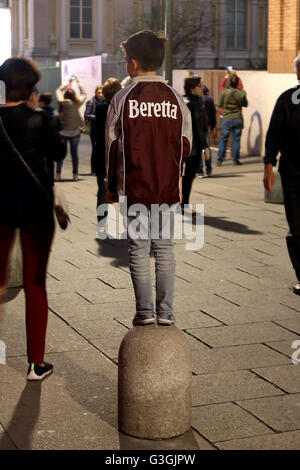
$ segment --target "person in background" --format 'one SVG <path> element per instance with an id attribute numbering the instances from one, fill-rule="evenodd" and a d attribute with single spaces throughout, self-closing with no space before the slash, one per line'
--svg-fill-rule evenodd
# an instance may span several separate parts
<path id="1" fill-rule="evenodd" d="M 87 101 L 86 106 L 84 117 L 86 120 L 90 121 L 91 125 L 91 131 L 90 135 L 92 148 L 91 161 L 91 174 L 94 175 L 96 174 L 96 129 L 95 131 L 96 125 L 95 123 L 96 119 L 96 109 L 97 105 L 101 103 L 104 99 L 103 92 L 103 85 L 98 85 L 95 90 L 95 95 L 92 99 Z"/>
<path id="2" fill-rule="evenodd" d="M 293 288 L 295 294 L 300 295 L 300 159 L 299 155 L 300 137 L 300 106 L 299 102 L 300 90 L 300 55 L 294 61 L 295 70 L 298 80 L 298 86 L 290 88 L 280 95 L 274 108 L 267 133 L 264 162 L 265 166 L 264 177 L 264 185 L 267 190 L 271 192 L 275 182 L 274 178 L 273 167 L 277 165 L 276 156 L 280 153 L 279 171 L 281 176 L 284 198 L 284 203 L 287 221 L 289 226 L 289 233 L 286 238 L 287 246 L 291 262 L 296 274 L 297 281 Z"/>
<path id="3" fill-rule="evenodd" d="M 98 188 L 97 201 L 97 208 L 101 205 L 106 203 L 106 176 L 105 147 L 106 137 L 105 130 L 108 108 L 113 96 L 123 88 L 119 80 L 115 78 L 110 78 L 103 84 L 103 93 L 104 99 L 96 108 L 95 132 L 96 138 L 96 147 L 95 170 L 97 177 Z M 98 221 L 103 220 L 107 216 L 98 216 Z"/>
<path id="4" fill-rule="evenodd" d="M 238 77 L 233 74 L 230 79 L 229 88 L 224 89 L 221 95 L 219 103 L 219 108 L 223 108 L 223 117 L 221 127 L 221 137 L 219 146 L 217 166 L 221 166 L 226 150 L 228 139 L 231 132 L 233 133 L 233 149 L 234 165 L 241 165 L 240 158 L 240 142 L 243 126 L 243 122 L 242 107 L 247 107 L 248 103 L 245 91 L 238 89 Z"/>
<path id="5" fill-rule="evenodd" d="M 206 171 L 206 176 L 211 176 L 212 172 L 212 153 L 210 147 L 210 138 L 212 133 L 216 127 L 216 108 L 214 102 L 213 97 L 209 95 L 209 91 L 207 87 L 203 84 L 203 95 L 201 99 L 202 100 L 202 104 L 206 114 L 207 136 L 207 143 L 210 157 L 207 159 L 205 159 Z M 200 162 L 198 170 L 198 177 L 204 177 L 203 164 L 203 158 L 201 154 Z"/>
<path id="6" fill-rule="evenodd" d="M 52 94 L 47 92 L 40 94 L 38 98 L 38 104 L 41 110 L 43 110 L 49 116 L 50 122 L 54 129 L 59 133 L 62 129 L 62 123 L 58 112 L 51 106 L 52 100 Z M 52 158 L 47 160 L 47 165 L 49 173 L 54 185 L 54 163 Z"/>
<path id="7" fill-rule="evenodd" d="M 42 77 L 36 63 L 21 57 L 6 60 L 0 67 L 0 79 L 6 84 L 6 102 L 0 109 L 0 115 L 3 125 L 0 134 L 0 197 L 3 202 L 0 207 L 0 293 L 5 291 L 7 279 L 9 258 L 17 230 L 19 227 L 23 257 L 23 281 L 26 303 L 26 322 L 28 369 L 27 380 L 41 380 L 52 372 L 53 365 L 44 361 L 48 311 L 46 284 L 47 265 L 55 228 L 53 213 L 53 191 L 51 179 L 46 169 L 45 160 L 52 158 L 57 161 L 64 156 L 64 150 L 59 133 L 52 127 L 47 114 L 29 107 L 27 102 L 32 100 L 35 86 Z M 8 137 L 28 166 L 38 179 L 42 187 L 40 187 L 18 156 L 9 142 Z"/>
<path id="8" fill-rule="evenodd" d="M 237 76 L 237 71 L 236 67 L 232 66 L 228 66 L 226 69 L 226 73 L 220 85 L 220 91 L 223 91 L 226 87 L 230 86 L 229 84 L 229 80 L 233 74 Z M 238 89 L 243 89 L 243 85 L 242 81 L 240 77 L 238 77 Z"/>
<path id="9" fill-rule="evenodd" d="M 189 199 L 192 187 L 193 181 L 196 175 L 202 157 L 202 153 L 204 150 L 205 159 L 209 159 L 210 157 L 207 141 L 206 132 L 207 132 L 205 111 L 199 98 L 202 96 L 203 92 L 201 80 L 199 76 L 187 77 L 184 83 L 185 97 L 185 101 L 190 111 L 192 120 L 193 140 L 193 144 L 191 154 L 186 163 L 184 175 L 182 181 L 182 206 L 189 204 Z"/>
<path id="10" fill-rule="evenodd" d="M 72 160 L 73 170 L 73 177 L 74 181 L 78 181 L 78 147 L 80 139 L 80 127 L 82 124 L 82 118 L 79 109 L 86 100 L 86 93 L 77 76 L 75 79 L 80 91 L 80 95 L 78 97 L 75 91 L 71 86 L 74 79 L 71 77 L 68 84 L 60 86 L 56 91 L 56 96 L 60 106 L 60 113 L 63 124 L 63 128 L 60 132 L 65 139 L 65 143 L 69 142 Z M 61 175 L 63 160 L 57 163 L 56 172 L 56 181 L 61 181 Z"/>

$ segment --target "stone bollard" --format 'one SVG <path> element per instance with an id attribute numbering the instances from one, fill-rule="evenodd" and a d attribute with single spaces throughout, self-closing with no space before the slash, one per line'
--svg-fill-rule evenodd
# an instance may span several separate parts
<path id="1" fill-rule="evenodd" d="M 123 339 L 119 352 L 118 408 L 119 424 L 119 430 L 127 435 L 139 438 L 152 440 L 167 439 L 178 436 L 186 432 L 191 427 L 191 388 L 192 366 L 190 346 L 185 334 L 174 326 L 166 326 L 148 325 L 133 328 Z"/>

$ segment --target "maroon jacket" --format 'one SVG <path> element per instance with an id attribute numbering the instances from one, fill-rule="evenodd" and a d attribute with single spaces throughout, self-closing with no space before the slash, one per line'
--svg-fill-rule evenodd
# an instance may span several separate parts
<path id="1" fill-rule="evenodd" d="M 165 203 L 171 205 L 177 203 L 180 199 L 179 180 L 184 168 L 184 162 L 189 155 L 192 147 L 192 126 L 190 112 L 181 96 L 159 76 L 143 76 L 134 78 L 131 85 L 126 87 L 115 95 L 108 111 L 106 126 L 106 166 L 109 191 L 128 197 L 128 204 L 140 203 L 146 205 Z"/>

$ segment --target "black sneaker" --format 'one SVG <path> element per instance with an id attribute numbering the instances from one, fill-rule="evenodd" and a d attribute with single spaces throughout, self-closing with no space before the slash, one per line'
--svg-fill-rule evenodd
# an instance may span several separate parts
<path id="1" fill-rule="evenodd" d="M 157 323 L 160 325 L 171 325 L 175 324 L 175 316 L 172 314 L 158 314 L 157 317 Z"/>
<path id="2" fill-rule="evenodd" d="M 29 365 L 27 376 L 27 380 L 32 381 L 42 380 L 44 378 L 52 373 L 53 369 L 53 365 L 49 363 L 44 362 L 44 367 L 34 364 L 33 363 Z"/>
<path id="3" fill-rule="evenodd" d="M 141 326 L 155 323 L 155 315 L 152 313 L 147 313 L 141 314 L 143 313 L 137 313 L 134 318 L 133 321 L 133 326 Z"/>
<path id="4" fill-rule="evenodd" d="M 300 295 L 300 282 L 299 280 L 295 286 L 294 284 L 293 291 L 296 295 Z"/>
<path id="5" fill-rule="evenodd" d="M 242 165 L 242 161 L 241 163 L 238 159 L 237 161 L 234 161 L 234 165 Z"/>

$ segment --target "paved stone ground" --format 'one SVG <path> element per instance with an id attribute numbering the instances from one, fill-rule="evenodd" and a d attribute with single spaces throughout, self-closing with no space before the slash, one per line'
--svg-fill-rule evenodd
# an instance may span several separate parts
<path id="1" fill-rule="evenodd" d="M 26 358 L 23 292 L 7 304 L 2 320 L 3 338 L 7 346 L 7 365 L 0 366 L 0 449 L 214 449 L 300 449 L 300 365 L 293 365 L 291 360 L 293 340 L 300 340 L 300 299 L 291 292 L 294 278 L 284 241 L 287 230 L 283 206 L 263 203 L 262 175 L 263 166 L 259 157 L 243 158 L 244 165 L 236 168 L 229 159 L 220 168 L 214 168 L 214 177 L 195 180 L 191 202 L 205 204 L 205 246 L 199 251 L 186 251 L 182 241 L 176 241 L 177 269 L 175 303 L 178 327 L 183 330 L 191 346 L 193 358 L 193 391 L 192 430 L 180 438 L 162 442 L 139 441 L 119 434 L 117 428 L 117 359 L 120 342 L 130 328 L 134 310 L 134 298 L 128 266 L 126 242 L 112 240 L 101 242 L 96 239 L 96 181 L 89 173 L 89 143 L 85 137 L 81 144 L 81 177 L 78 183 L 71 182 L 71 168 L 69 160 L 64 165 L 62 186 L 70 202 L 72 224 L 66 232 L 57 232 L 48 271 L 49 317 L 46 358 L 55 364 L 55 373 L 42 384 L 26 383 Z"/>

